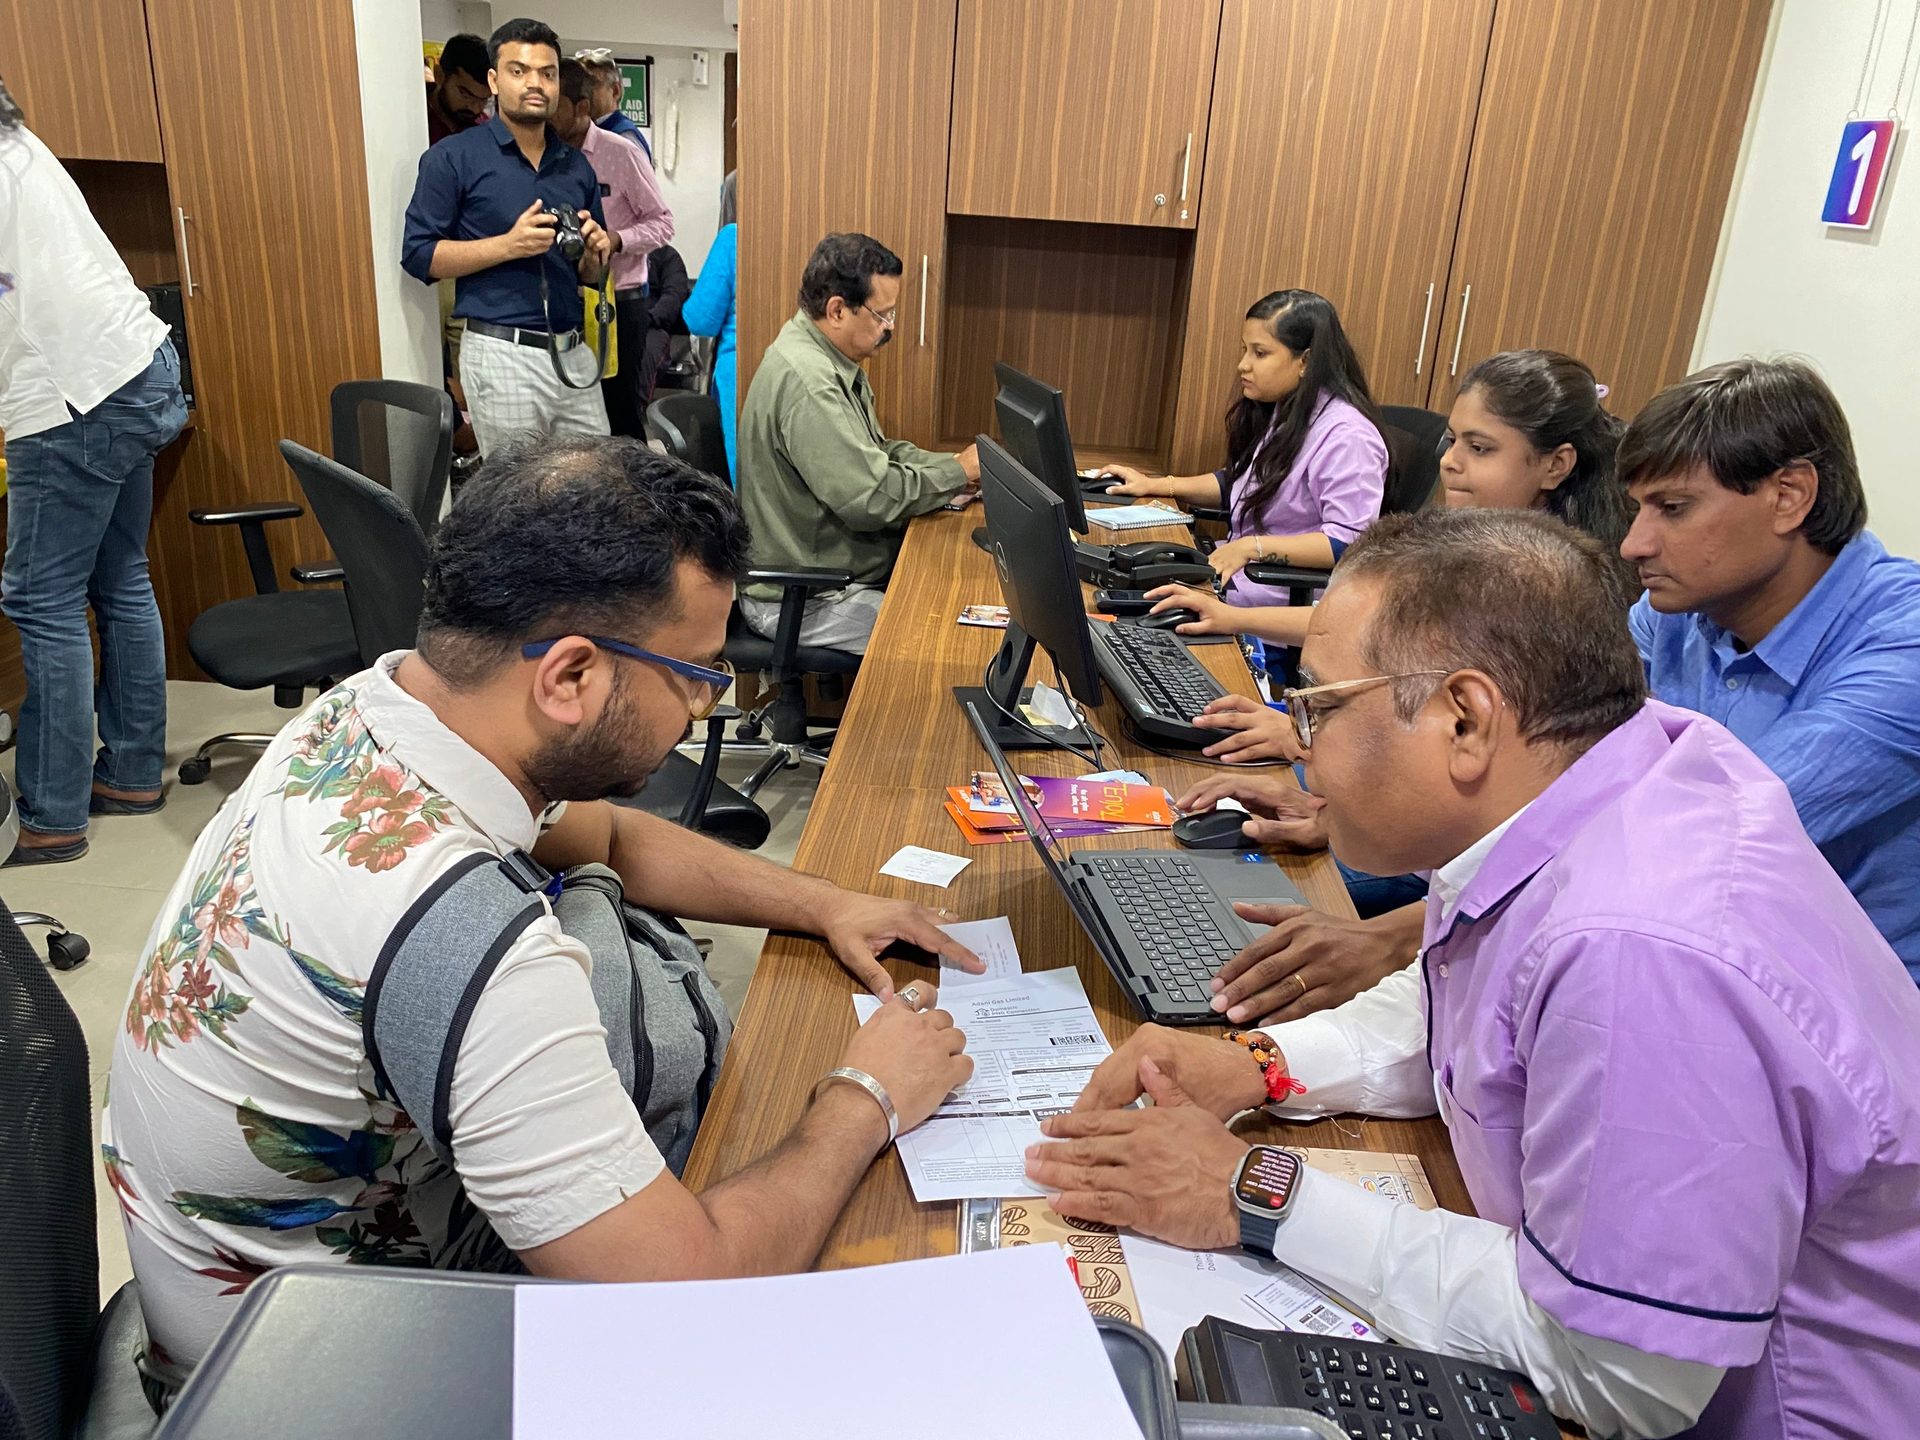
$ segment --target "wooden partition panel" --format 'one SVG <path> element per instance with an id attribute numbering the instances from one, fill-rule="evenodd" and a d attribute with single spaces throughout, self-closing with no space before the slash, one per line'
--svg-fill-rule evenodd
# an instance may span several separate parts
<path id="1" fill-rule="evenodd" d="M 168 642 L 170 674 L 195 676 L 184 638 L 194 617 L 217 602 L 253 593 L 237 531 L 190 525 L 189 510 L 302 497 L 275 446 L 284 437 L 325 452 L 330 448 L 329 394 L 336 383 L 381 373 L 358 81 L 351 0 L 153 0 L 150 33 L 174 202 L 187 213 L 185 259 L 195 288 L 185 302 L 199 425 L 180 449 L 179 461 L 157 473 L 151 556 Z M 309 517 L 271 527 L 278 571 L 330 554 L 317 524 Z M 222 67 L 221 99 L 212 104 L 208 84 L 210 56 L 249 56 L 249 63 Z M 285 97 L 294 92 L 333 100 L 309 106 L 291 124 Z"/>
<path id="2" fill-rule="evenodd" d="M 948 181 L 948 207 L 953 213 L 1194 228 L 1200 207 L 1220 0 L 962 0 L 954 66 L 953 138 Z"/>
<path id="3" fill-rule="evenodd" d="M 1004 360 L 1064 390 L 1076 445 L 1097 451 L 1163 454 L 1162 403 L 1170 384 L 1191 241 L 1180 233 L 1146 228 L 965 217 L 950 221 L 947 326 L 941 361 L 941 426 L 947 443 L 963 443 L 978 433 L 995 434 L 993 363 Z"/>
<path id="4" fill-rule="evenodd" d="M 935 378 L 943 300 L 945 181 L 956 0 L 742 0 L 740 144 L 741 155 L 738 393 L 743 403 L 761 355 L 794 310 L 805 261 L 824 234 L 864 230 L 900 254 L 905 265 L 895 340 L 874 362 L 871 371 L 880 423 L 889 435 L 931 445 L 936 439 Z"/>
<path id="5" fill-rule="evenodd" d="M 68 159 L 160 162 L 163 156 L 142 0 L 0 0 L 0 71 L 26 115 L 28 125 L 55 155 Z M 203 73 L 198 80 L 212 94 L 218 87 Z"/>
<path id="6" fill-rule="evenodd" d="M 1610 409 L 1630 417 L 1662 386 L 1683 376 L 1690 357 L 1769 17 L 1770 0 L 1499 0 L 1461 218 L 1433 393 L 1437 404 L 1452 391 L 1455 348 L 1460 374 L 1485 355 L 1522 346 L 1549 346 L 1582 358 L 1611 389 Z"/>
<path id="7" fill-rule="evenodd" d="M 1222 464 L 1222 415 L 1231 398 L 1244 314 L 1250 303 L 1272 290 L 1297 287 L 1318 291 L 1334 303 L 1381 402 L 1423 405 L 1436 353 L 1447 274 L 1493 9 L 1492 0 L 1227 0 L 1222 24 L 1206 172 L 1207 214 L 1197 236 L 1187 335 L 1170 463 L 1175 473 L 1198 473 Z"/>

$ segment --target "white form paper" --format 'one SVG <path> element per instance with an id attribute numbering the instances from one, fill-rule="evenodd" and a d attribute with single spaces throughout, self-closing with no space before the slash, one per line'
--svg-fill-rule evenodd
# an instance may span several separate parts
<path id="1" fill-rule="evenodd" d="M 969 858 L 957 856 L 909 844 L 901 848 L 879 869 L 881 874 L 945 888 L 973 861 Z"/>
<path id="2" fill-rule="evenodd" d="M 1313 1333 L 1343 1333 L 1366 1339 L 1386 1338 L 1361 1318 L 1332 1300 L 1298 1273 L 1277 1261 L 1256 1259 L 1239 1250 L 1189 1251 L 1125 1231 L 1120 1239 L 1144 1325 L 1172 1361 L 1178 1352 L 1184 1331 L 1210 1314 L 1248 1324 Z"/>
<path id="3" fill-rule="evenodd" d="M 766 1435 L 796 1440 L 964 1440 L 992 1436 L 1138 1440 L 1140 1434 L 1077 1285 L 1058 1245 L 1039 1245 L 886 1265 L 770 1278 L 641 1284 L 520 1285 L 514 1295 L 513 1440 L 578 1440 L 582 1437 L 669 1436 L 679 1440 Z M 949 1342 L 918 1345 L 910 1356 L 884 1354 L 889 1338 L 936 1334 Z M 874 1340 L 879 1350 L 860 1350 L 858 1336 Z"/>
<path id="4" fill-rule="evenodd" d="M 1009 921 L 1005 916 L 992 919 L 956 923 L 938 927 L 945 933 L 974 952 L 986 965 L 985 973 L 976 975 L 961 969 L 942 957 L 939 982 L 942 996 L 949 994 L 954 987 L 965 988 L 994 984 L 1020 978 L 1022 974 L 1021 963 Z"/>
<path id="5" fill-rule="evenodd" d="M 967 1037 L 967 1052 L 976 1062 L 973 1077 L 951 1094 L 930 1119 L 896 1141 L 916 1199 L 922 1202 L 1044 1194 L 1024 1174 L 1024 1150 L 1042 1139 L 1039 1127 L 1045 1117 L 1070 1109 L 1095 1067 L 1112 1052 L 1087 999 L 1077 969 L 1067 967 L 943 993 L 940 1003 Z M 870 995 L 851 997 L 862 1023 L 883 1003 Z"/>

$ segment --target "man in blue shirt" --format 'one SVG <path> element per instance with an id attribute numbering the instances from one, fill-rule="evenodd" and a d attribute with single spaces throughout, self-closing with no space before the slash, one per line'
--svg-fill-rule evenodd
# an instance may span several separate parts
<path id="1" fill-rule="evenodd" d="M 458 366 L 479 449 L 490 453 L 515 433 L 606 435 L 608 424 L 592 352 L 583 350 L 581 285 L 598 286 L 607 273 L 613 243 L 604 228 L 598 179 L 585 155 L 562 142 L 549 123 L 558 97 L 559 41 L 549 26 L 518 18 L 498 28 L 489 41 L 489 82 L 499 110 L 493 121 L 445 139 L 424 152 L 405 224 L 402 265 L 423 283 L 456 278 L 454 314 L 467 322 Z M 549 208 L 579 216 L 584 248 L 571 260 L 557 243 L 556 218 Z"/>
<path id="2" fill-rule="evenodd" d="M 1920 564 L 1892 556 L 1866 527 L 1867 509 L 1847 421 L 1831 389 L 1803 362 L 1748 358 L 1705 369 L 1657 395 L 1622 437 L 1617 470 L 1638 510 L 1621 552 L 1636 567 L 1647 594 L 1631 611 L 1632 628 L 1657 698 L 1710 715 L 1743 740 L 1785 783 L 1810 836 L 1914 975 L 1920 980 L 1920 607 Z"/>

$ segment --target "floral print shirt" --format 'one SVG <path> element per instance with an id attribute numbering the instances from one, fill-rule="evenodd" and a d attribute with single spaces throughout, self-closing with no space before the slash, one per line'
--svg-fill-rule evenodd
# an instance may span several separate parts
<path id="1" fill-rule="evenodd" d="M 406 1113 L 378 1091 L 361 1033 L 361 1003 L 381 946 L 408 907 L 447 869 L 473 853 L 532 849 L 543 823 L 508 779 L 392 680 L 400 651 L 330 691 L 279 733 L 248 779 L 201 834 L 146 943 L 114 1052 L 101 1141 L 106 1170 L 122 1212 L 158 1374 L 177 1380 L 199 1359 L 253 1277 L 277 1265 L 320 1262 L 482 1269 L 510 1266 L 512 1253 L 562 1237 L 653 1181 L 665 1167 L 610 1062 L 589 980 L 589 954 L 548 915 L 517 939 L 478 999 L 455 1066 L 451 1100 L 455 1167 L 437 1160 Z"/>

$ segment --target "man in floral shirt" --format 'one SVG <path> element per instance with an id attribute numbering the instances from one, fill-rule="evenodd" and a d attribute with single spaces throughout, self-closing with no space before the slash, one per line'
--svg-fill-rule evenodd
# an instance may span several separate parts
<path id="1" fill-rule="evenodd" d="M 442 875 L 472 856 L 527 850 L 552 871 L 593 860 L 613 866 L 633 902 L 682 917 L 817 933 L 860 981 L 891 996 L 877 953 L 898 938 L 979 968 L 921 906 L 852 894 L 604 799 L 635 793 L 727 677 L 715 669 L 748 536 L 728 487 L 630 441 L 591 438 L 501 455 L 474 481 L 435 538 L 419 645 L 346 680 L 287 726 L 200 837 L 149 938 L 114 1055 L 102 1140 L 152 1338 L 146 1368 L 161 1385 L 176 1385 L 203 1353 L 252 1278 L 277 1265 L 310 1261 L 471 1268 L 502 1260 L 475 1239 L 495 1236 L 534 1274 L 610 1280 L 762 1273 L 804 1268 L 889 1131 L 881 1106 L 854 1085 L 825 1086 L 781 1148 L 697 1197 L 666 1170 L 610 1060 L 590 984 L 588 952 L 546 913 L 514 940 L 474 1004 L 451 1077 L 452 1165 L 440 1161 L 375 1079 L 362 1036 L 362 1009 L 382 944 Z M 857 1031 L 842 1062 L 868 1074 L 890 1095 L 903 1129 L 921 1120 L 972 1068 L 948 1016 L 898 1002 Z"/>

